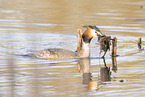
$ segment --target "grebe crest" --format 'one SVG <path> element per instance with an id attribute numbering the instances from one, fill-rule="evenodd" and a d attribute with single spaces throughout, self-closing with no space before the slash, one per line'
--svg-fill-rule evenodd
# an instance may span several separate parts
<path id="1" fill-rule="evenodd" d="M 95 26 L 96 25 L 91 26 L 93 25 L 84 25 L 83 27 L 87 28 L 87 30 L 83 33 L 82 38 L 82 46 L 80 50 L 81 51 L 75 52 L 74 52 L 67 50 L 59 48 L 56 48 L 48 49 L 37 52 L 36 53 L 31 55 L 32 56 L 37 58 L 50 59 L 59 59 L 74 58 L 83 58 L 88 57 L 90 56 L 90 52 L 89 45 L 91 41 L 91 40 L 93 37 L 97 37 L 98 35 L 103 36 L 105 35 L 99 30 L 100 29 Z"/>

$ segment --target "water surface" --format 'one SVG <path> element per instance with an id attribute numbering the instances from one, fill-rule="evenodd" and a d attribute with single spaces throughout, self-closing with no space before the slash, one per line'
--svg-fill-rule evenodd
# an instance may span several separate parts
<path id="1" fill-rule="evenodd" d="M 142 37 L 143 44 L 145 44 L 145 0 L 122 0 L 118 1 L 114 0 L 107 0 L 103 1 L 95 0 L 48 0 L 9 0 L 9 2 L 5 0 L 1 0 L 0 3 L 0 72 L 0 96 L 3 97 L 72 97 L 97 97 L 95 96 L 104 97 L 117 97 L 115 96 L 123 97 L 121 96 L 129 97 L 144 96 L 145 84 L 145 51 L 139 51 L 137 45 L 138 38 Z M 82 32 L 86 30 L 81 25 L 95 25 L 99 27 L 106 35 L 111 35 L 112 38 L 117 36 L 117 54 L 119 55 L 116 59 L 117 63 L 117 67 L 112 65 L 112 59 L 109 51 L 107 54 L 105 59 L 106 63 L 106 67 L 104 65 L 103 59 L 99 59 L 99 45 L 97 42 L 97 38 L 93 38 L 90 47 L 91 51 L 91 55 L 90 59 L 70 59 L 58 60 L 60 59 L 48 60 L 38 59 L 20 56 L 11 56 L 14 54 L 19 54 L 21 55 L 30 53 L 34 51 L 42 50 L 48 48 L 63 48 L 74 51 L 76 50 L 77 43 L 75 34 L 77 29 L 82 29 Z M 104 68 L 109 68 L 110 66 L 110 73 L 109 77 L 112 79 L 109 81 L 105 81 L 101 80 Z M 144 7 L 139 7 L 142 5 Z"/>

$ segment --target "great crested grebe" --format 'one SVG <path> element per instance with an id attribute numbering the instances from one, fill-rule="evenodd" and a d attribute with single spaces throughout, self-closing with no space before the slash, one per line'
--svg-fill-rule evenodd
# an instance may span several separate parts
<path id="1" fill-rule="evenodd" d="M 57 48 L 52 48 L 40 51 L 30 55 L 30 56 L 38 58 L 49 59 L 59 59 L 74 58 L 83 58 L 88 57 L 90 56 L 90 52 L 89 45 L 91 41 L 91 40 L 93 37 L 97 37 L 98 35 L 100 36 L 104 36 L 104 34 L 99 30 L 100 29 L 95 26 L 96 25 L 91 26 L 93 25 L 84 25 L 86 26 L 82 26 L 88 29 L 83 33 L 82 38 L 82 45 L 80 51 L 76 52 L 73 52 L 68 50 Z"/>

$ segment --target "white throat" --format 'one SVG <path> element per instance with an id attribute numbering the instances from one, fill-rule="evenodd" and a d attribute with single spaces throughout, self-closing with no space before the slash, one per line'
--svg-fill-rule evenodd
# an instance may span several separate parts
<path id="1" fill-rule="evenodd" d="M 92 29 L 91 30 L 91 35 L 94 37 L 98 36 L 97 35 L 96 30 Z"/>

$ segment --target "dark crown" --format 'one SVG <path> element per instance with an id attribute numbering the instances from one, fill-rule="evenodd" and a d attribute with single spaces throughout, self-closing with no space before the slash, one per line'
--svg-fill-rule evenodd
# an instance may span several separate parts
<path id="1" fill-rule="evenodd" d="M 84 25 L 83 27 L 87 28 L 88 27 L 95 30 L 99 32 L 101 32 L 99 28 L 97 26 L 93 25 Z"/>

